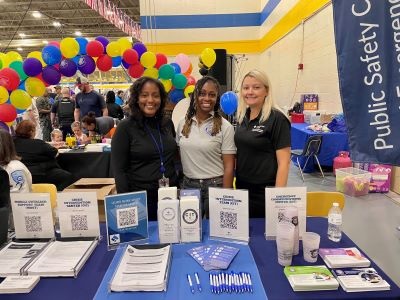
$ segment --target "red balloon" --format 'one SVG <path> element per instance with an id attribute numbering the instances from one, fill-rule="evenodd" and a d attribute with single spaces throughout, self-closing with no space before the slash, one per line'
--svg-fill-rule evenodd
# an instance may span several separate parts
<path id="1" fill-rule="evenodd" d="M 167 64 L 167 58 L 164 54 L 158 53 L 156 55 L 156 63 L 154 67 L 158 69 L 159 69 L 162 65 Z"/>
<path id="2" fill-rule="evenodd" d="M 196 79 L 192 76 L 187 76 L 187 86 L 191 85 L 195 85 L 196 81 Z"/>
<path id="3" fill-rule="evenodd" d="M 139 56 L 135 49 L 128 49 L 124 51 L 123 56 L 123 60 L 127 63 L 131 65 L 137 64 L 138 62 Z"/>
<path id="4" fill-rule="evenodd" d="M 43 82 L 46 87 L 50 86 L 50 84 L 49 84 L 43 79 L 42 74 L 43 73 L 38 74 L 40 75 L 34 76 L 39 79 Z"/>
<path id="5" fill-rule="evenodd" d="M 19 85 L 20 83 L 20 79 L 18 73 L 13 69 L 9 68 L 5 68 L 1 70 L 0 71 L 0 86 L 1 86 L 5 87 L 8 91 L 12 91 L 16 89 Z"/>
<path id="6" fill-rule="evenodd" d="M 60 48 L 60 42 L 56 41 L 52 41 L 48 43 L 48 45 L 52 45 L 58 47 L 56 48 Z"/>
<path id="7" fill-rule="evenodd" d="M 5 122 L 10 122 L 14 121 L 17 115 L 17 113 L 16 109 L 13 105 L 6 103 L 0 105 L 0 121 Z"/>
<path id="8" fill-rule="evenodd" d="M 96 63 L 97 67 L 100 71 L 105 72 L 109 71 L 112 67 L 112 58 L 106 54 L 99 57 Z"/>
<path id="9" fill-rule="evenodd" d="M 139 63 L 132 65 L 128 68 L 128 72 L 130 76 L 134 78 L 138 78 L 142 75 L 144 71 L 144 67 Z"/>
<path id="10" fill-rule="evenodd" d="M 87 54 L 92 57 L 100 57 L 104 52 L 104 47 L 102 43 L 96 40 L 89 42 L 86 47 Z"/>

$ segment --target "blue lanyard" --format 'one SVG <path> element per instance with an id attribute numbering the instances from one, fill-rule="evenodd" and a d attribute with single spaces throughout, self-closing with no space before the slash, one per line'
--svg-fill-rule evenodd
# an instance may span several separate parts
<path id="1" fill-rule="evenodd" d="M 159 135 L 160 144 L 158 144 L 157 140 L 148 127 L 146 123 L 144 125 L 146 129 L 146 130 L 152 139 L 155 145 L 160 157 L 160 171 L 164 176 L 165 170 L 163 152 L 164 154 L 164 148 L 159 124 L 157 124 L 157 128 Z"/>

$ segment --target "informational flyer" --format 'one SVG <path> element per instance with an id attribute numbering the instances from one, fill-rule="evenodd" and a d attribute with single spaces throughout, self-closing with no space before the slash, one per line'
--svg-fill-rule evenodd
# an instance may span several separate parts
<path id="1" fill-rule="evenodd" d="M 266 239 L 276 239 L 276 226 L 278 222 L 278 218 L 282 213 L 286 207 L 293 206 L 297 207 L 298 211 L 299 238 L 301 238 L 303 234 L 306 230 L 306 199 L 307 191 L 306 187 L 283 187 L 279 188 L 266 188 L 265 191 L 266 206 L 265 219 L 265 235 Z"/>
<path id="2" fill-rule="evenodd" d="M 249 207 L 248 190 L 240 190 L 217 188 L 213 188 L 209 187 L 209 206 L 210 238 L 229 240 L 240 242 L 249 242 Z"/>
<path id="3" fill-rule="evenodd" d="M 138 191 L 140 192 L 135 192 L 105 196 L 105 203 L 106 224 L 107 232 L 107 242 L 109 247 L 117 246 L 122 243 L 147 239 L 149 238 L 148 229 L 147 196 L 146 191 Z"/>
<path id="4" fill-rule="evenodd" d="M 98 208 L 97 197 L 96 192 L 64 192 L 62 193 L 58 193 L 57 198 L 57 209 L 58 213 L 61 237 L 96 237 L 100 235 Z"/>
<path id="5" fill-rule="evenodd" d="M 54 232 L 54 228 L 52 212 L 50 201 L 50 195 L 47 193 L 11 193 L 11 202 L 13 214 L 16 239 L 28 239 L 49 238 L 53 238 L 55 234 Z"/>

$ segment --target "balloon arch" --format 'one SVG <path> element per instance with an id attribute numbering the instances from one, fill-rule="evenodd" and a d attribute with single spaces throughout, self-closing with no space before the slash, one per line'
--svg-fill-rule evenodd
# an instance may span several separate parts
<path id="1" fill-rule="evenodd" d="M 159 79 L 163 84 L 172 102 L 176 103 L 193 92 L 196 81 L 191 74 L 193 67 L 188 56 L 182 53 L 176 56 L 174 62 L 168 64 L 166 54 L 149 52 L 143 43 L 138 42 L 133 44 L 126 38 L 121 38 L 116 41 L 109 41 L 105 36 L 99 36 L 90 41 L 82 37 L 73 38 L 69 37 L 65 38 L 60 42 L 56 41 L 49 42 L 41 51 L 30 52 L 25 60 L 17 51 L 10 51 L 6 53 L 0 53 L 0 127 L 11 125 L 16 118 L 18 113 L 22 113 L 31 105 L 32 97 L 43 96 L 46 86 L 59 84 L 62 76 L 73 77 L 79 71 L 86 76 L 92 73 L 97 69 L 105 73 L 115 67 L 123 66 L 131 77 L 136 78 L 147 76 Z M 208 69 L 216 62 L 215 50 L 206 47 L 201 53 L 199 67 Z M 229 112 L 237 109 L 229 103 Z M 232 94 L 229 98 L 231 104 Z"/>

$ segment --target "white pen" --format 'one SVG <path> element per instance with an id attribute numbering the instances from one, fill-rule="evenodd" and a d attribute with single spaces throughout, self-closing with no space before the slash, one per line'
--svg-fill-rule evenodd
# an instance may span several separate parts
<path id="1" fill-rule="evenodd" d="M 253 287 L 251 279 L 250 273 L 246 273 L 249 286 L 251 294 L 252 292 L 253 294 Z"/>
<path id="2" fill-rule="evenodd" d="M 198 291 L 201 292 L 202 290 L 200 282 L 198 275 L 198 273 L 196 272 L 194 273 L 195 277 Z"/>
<path id="3" fill-rule="evenodd" d="M 194 294 L 195 290 L 194 292 L 194 289 L 190 275 L 191 274 L 187 274 L 187 280 L 188 280 L 191 292 Z"/>

